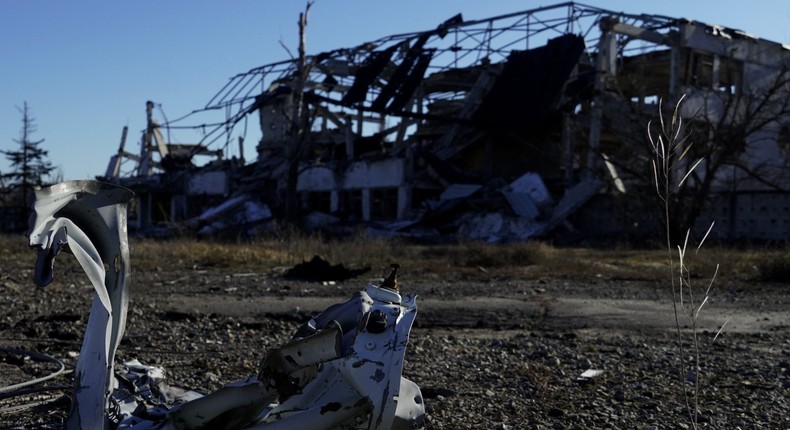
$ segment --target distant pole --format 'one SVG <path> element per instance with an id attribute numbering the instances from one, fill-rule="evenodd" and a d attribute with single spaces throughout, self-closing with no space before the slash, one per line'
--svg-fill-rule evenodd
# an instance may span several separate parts
<path id="1" fill-rule="evenodd" d="M 152 149 L 153 129 L 154 127 L 152 113 L 155 104 L 151 101 L 146 101 L 146 108 L 147 126 L 143 138 L 140 158 L 140 162 L 138 166 L 138 176 L 150 176 L 152 169 Z"/>
<path id="2" fill-rule="evenodd" d="M 285 207 L 286 217 L 291 221 L 295 220 L 299 213 L 299 202 L 297 190 L 298 186 L 299 164 L 305 151 L 307 135 L 309 131 L 309 112 L 304 105 L 304 88 L 310 69 L 307 63 L 306 52 L 306 32 L 308 16 L 312 1 L 307 1 L 304 13 L 300 13 L 298 22 L 299 32 L 299 50 L 296 68 L 296 79 L 292 95 L 291 116 L 289 126 L 289 141 L 285 154 L 288 165 L 286 184 Z"/>
<path id="3" fill-rule="evenodd" d="M 117 157 L 113 172 L 113 177 L 118 177 L 120 174 L 120 168 L 125 146 L 126 141 L 128 133 L 128 126 L 123 126 L 122 134 Z"/>
<path id="4" fill-rule="evenodd" d="M 241 162 L 241 166 L 245 164 L 244 151 L 244 137 L 239 135 L 238 139 L 239 151 L 239 158 Z"/>

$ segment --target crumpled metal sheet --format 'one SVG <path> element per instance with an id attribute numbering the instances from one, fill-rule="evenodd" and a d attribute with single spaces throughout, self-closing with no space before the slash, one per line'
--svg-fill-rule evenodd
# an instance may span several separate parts
<path id="1" fill-rule="evenodd" d="M 370 285 L 343 303 L 333 305 L 300 328 L 291 342 L 268 353 L 257 375 L 228 385 L 209 395 L 167 386 L 162 368 L 146 366 L 134 361 L 125 363 L 114 373 L 115 352 L 124 332 L 128 303 L 129 255 L 126 225 L 126 206 L 133 194 L 124 188 L 92 181 L 70 181 L 37 191 L 29 235 L 31 247 L 37 248 L 36 282 L 44 286 L 53 280 L 54 258 L 65 248 L 75 255 L 94 288 L 94 298 L 75 374 L 75 393 L 67 425 L 68 429 L 205 429 L 209 428 L 240 429 L 342 428 L 353 429 L 410 429 L 422 427 L 425 413 L 419 386 L 401 376 L 405 350 L 417 308 L 414 295 L 403 296 L 397 291 L 396 268 L 381 287 Z"/>
<path id="2" fill-rule="evenodd" d="M 425 410 L 419 386 L 401 376 L 405 350 L 416 311 L 415 297 L 409 295 L 404 298 L 395 291 L 371 285 L 344 302 L 332 306 L 300 327 L 291 342 L 268 352 L 258 375 L 173 409 L 168 416 L 164 429 L 212 428 L 221 419 L 226 428 L 239 428 L 263 430 L 303 428 L 320 429 L 415 429 L 424 426 Z M 228 426 L 230 416 L 238 421 L 238 427 Z"/>
<path id="3" fill-rule="evenodd" d="M 389 429 L 422 427 L 425 413 L 422 398 L 416 385 L 401 376 L 405 350 L 416 311 L 415 296 L 403 296 L 391 290 L 370 285 L 346 302 L 331 307 L 304 325 L 297 335 L 339 327 L 343 334 L 340 357 L 323 363 L 315 377 L 298 392 L 272 409 L 264 419 L 264 425 L 252 428 L 265 429 L 274 422 L 313 423 L 307 427 L 322 423 L 322 428 Z M 305 405 L 314 405 L 305 410 Z"/>
<path id="4" fill-rule="evenodd" d="M 117 422 L 116 430 L 146 430 L 160 427 L 159 423 L 164 422 L 173 405 L 192 401 L 201 398 L 205 394 L 167 385 L 164 368 L 144 365 L 136 360 L 131 360 L 116 368 L 115 377 L 118 383 L 110 400 L 111 406 L 108 414 L 112 422 Z"/>
<path id="5" fill-rule="evenodd" d="M 134 194 L 125 188 L 93 181 L 69 181 L 36 191 L 36 200 L 28 234 L 31 246 L 38 249 L 34 280 L 40 285 L 46 285 L 53 280 L 54 259 L 66 245 L 87 275 L 95 291 L 91 309 L 76 371 L 74 397 L 67 425 L 69 429 L 109 429 L 107 413 L 109 396 L 114 386 L 113 368 L 115 352 L 125 329 L 128 299 L 129 256 L 126 225 L 126 206 Z"/>

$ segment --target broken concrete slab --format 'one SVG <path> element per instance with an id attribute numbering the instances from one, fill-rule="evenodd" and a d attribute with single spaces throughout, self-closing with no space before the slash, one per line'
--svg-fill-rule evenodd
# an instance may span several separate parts
<path id="1" fill-rule="evenodd" d="M 503 190 L 502 193 L 505 197 L 515 213 L 519 216 L 528 220 L 534 220 L 539 216 L 540 212 L 537 206 L 528 193 L 515 192 L 511 192 Z"/>
<path id="2" fill-rule="evenodd" d="M 533 201 L 538 205 L 542 206 L 552 204 L 553 200 L 551 195 L 539 173 L 531 172 L 527 172 L 509 184 L 508 191 L 516 193 L 523 193 L 528 194 Z"/>
<path id="3" fill-rule="evenodd" d="M 222 233 L 227 230 L 231 229 L 236 231 L 271 219 L 273 214 L 269 207 L 253 196 L 246 194 L 242 194 L 228 199 L 216 206 L 207 209 L 197 217 L 187 221 L 186 225 L 197 230 L 198 236 L 209 236 Z"/>
<path id="4" fill-rule="evenodd" d="M 482 188 L 482 185 L 476 184 L 450 184 L 442 193 L 439 198 L 441 200 L 453 200 L 458 199 L 467 198 L 474 194 Z"/>

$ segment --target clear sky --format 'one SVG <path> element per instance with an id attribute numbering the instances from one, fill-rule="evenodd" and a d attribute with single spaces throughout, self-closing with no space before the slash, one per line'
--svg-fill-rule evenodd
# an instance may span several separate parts
<path id="1" fill-rule="evenodd" d="M 290 58 L 281 44 L 297 51 L 297 19 L 306 2 L 297 0 L 165 0 L 104 1 L 94 0 L 0 0 L 0 150 L 18 149 L 14 140 L 20 137 L 21 115 L 17 109 L 26 101 L 38 127 L 33 139 L 45 139 L 42 147 L 49 151 L 50 161 L 61 169 L 65 179 L 92 178 L 105 172 L 110 156 L 117 151 L 123 125 L 130 129 L 126 150 L 139 153 L 140 132 L 145 126 L 145 101 L 157 102 L 170 120 L 202 107 L 232 76 L 258 66 Z M 460 11 L 467 21 L 559 3 L 549 1 L 475 0 L 316 0 L 309 15 L 307 46 L 309 54 L 355 45 L 389 35 L 431 29 Z M 630 13 L 646 13 L 686 18 L 737 28 L 769 40 L 790 44 L 790 0 L 735 1 L 731 0 L 587 1 L 583 4 Z M 247 160 L 254 159 L 254 144 L 260 136 L 256 119 L 252 121 L 245 153 Z M 175 143 L 195 143 L 199 137 L 192 131 L 183 131 L 172 136 Z M 6 159 L 0 156 L 0 171 L 8 171 Z"/>

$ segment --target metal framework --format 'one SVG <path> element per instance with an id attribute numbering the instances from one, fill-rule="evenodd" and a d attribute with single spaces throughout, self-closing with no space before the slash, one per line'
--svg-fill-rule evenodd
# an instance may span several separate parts
<path id="1" fill-rule="evenodd" d="M 590 53 L 598 46 L 601 34 L 599 23 L 603 17 L 616 17 L 618 21 L 651 32 L 669 32 L 679 20 L 663 16 L 627 14 L 572 2 L 466 22 L 460 15 L 452 17 L 432 30 L 388 36 L 350 48 L 342 48 L 308 57 L 307 61 L 311 66 L 305 91 L 311 92 L 337 116 L 342 115 L 387 124 L 402 118 L 424 118 L 429 107 L 437 102 L 463 99 L 475 83 L 459 79 L 456 85 L 431 86 L 430 76 L 446 75 L 455 70 L 502 62 L 514 51 L 528 49 L 543 45 L 547 40 L 566 34 L 576 34 L 583 37 Z M 227 146 L 236 125 L 259 107 L 258 96 L 295 77 L 298 65 L 295 59 L 264 65 L 234 76 L 204 106 L 176 120 L 162 124 L 163 128 L 204 130 L 203 145 L 223 143 Z M 349 102 L 348 91 L 354 88 L 356 72 L 386 55 L 391 79 L 379 79 L 370 83 L 363 98 Z M 617 45 L 623 54 L 634 51 L 647 52 L 656 48 L 656 44 L 621 34 Z M 394 79 L 397 73 L 423 75 L 428 78 L 406 95 L 404 85 Z M 195 121 L 207 113 L 216 115 L 216 110 L 225 113 L 222 121 Z M 364 118 L 364 113 L 378 113 L 375 119 Z M 418 100 L 404 100 L 416 95 L 420 96 Z M 364 129 L 358 122 L 357 130 Z"/>

